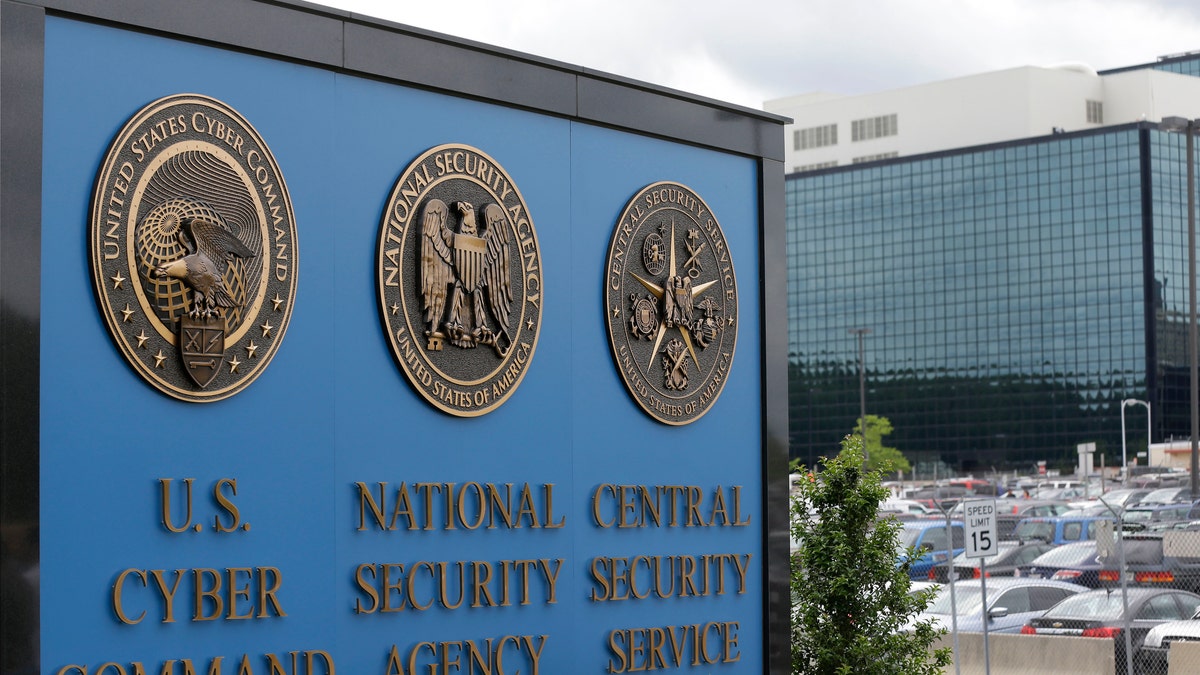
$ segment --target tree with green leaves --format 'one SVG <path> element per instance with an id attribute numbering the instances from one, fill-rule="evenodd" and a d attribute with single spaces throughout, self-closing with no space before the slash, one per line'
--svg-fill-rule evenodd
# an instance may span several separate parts
<path id="1" fill-rule="evenodd" d="M 907 562 L 898 564 L 900 522 L 892 518 L 878 519 L 880 502 L 888 496 L 879 471 L 864 469 L 860 437 L 850 435 L 843 440 L 841 453 L 834 459 L 824 459 L 824 470 L 801 482 L 792 504 L 792 535 L 802 546 L 792 557 L 793 635 L 791 652 L 792 672 L 808 675 L 934 675 L 950 663 L 950 648 L 931 651 L 931 646 L 943 632 L 930 621 L 914 622 L 914 617 L 933 601 L 931 591 L 912 595 Z M 917 558 L 911 550 L 908 559 Z"/>
<path id="2" fill-rule="evenodd" d="M 867 414 L 866 419 L 865 448 L 867 460 L 866 466 L 870 470 L 882 470 L 886 468 L 889 472 L 900 471 L 911 472 L 911 465 L 899 450 L 893 447 L 883 447 L 883 437 L 893 432 L 893 425 L 887 417 Z M 858 418 L 852 433 L 856 436 L 862 436 L 862 418 Z"/>

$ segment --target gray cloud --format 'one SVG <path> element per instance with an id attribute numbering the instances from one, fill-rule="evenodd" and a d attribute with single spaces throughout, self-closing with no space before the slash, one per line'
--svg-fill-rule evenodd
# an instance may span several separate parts
<path id="1" fill-rule="evenodd" d="M 740 3 L 735 0 L 588 0 L 569 2 L 542 0 L 462 0 L 440 3 L 398 3 L 387 0 L 325 0 L 343 8 L 756 108 L 765 100 L 814 90 L 858 94 L 1025 65 L 1083 62 L 1099 70 L 1155 61 L 1157 56 L 1200 49 L 1200 4 L 1192 0 L 761 0 Z"/>

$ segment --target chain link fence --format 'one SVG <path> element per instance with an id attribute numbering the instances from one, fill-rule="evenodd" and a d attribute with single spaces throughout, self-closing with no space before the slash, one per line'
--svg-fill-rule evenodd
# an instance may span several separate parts
<path id="1" fill-rule="evenodd" d="M 1120 613 L 1114 613 L 1119 622 L 1113 634 L 1117 673 L 1156 675 L 1183 672 L 1198 673 L 1200 669 L 1171 668 L 1170 647 L 1174 642 L 1200 641 L 1200 526 L 1193 526 L 1190 521 L 1180 521 L 1151 528 L 1106 525 L 1097 531 L 1097 550 L 1101 566 L 1098 572 L 1098 585 L 1112 598 L 1121 597 Z"/>
<path id="2" fill-rule="evenodd" d="M 997 575 L 1013 574 L 1015 578 L 995 577 L 985 568 L 972 571 L 958 563 L 942 569 L 954 583 L 956 602 L 949 603 L 950 592 L 944 587 L 931 610 L 956 614 L 955 626 L 945 625 L 956 651 L 956 664 L 947 673 L 986 672 L 1009 673 L 1012 659 L 985 648 L 984 663 L 965 653 L 976 646 L 959 649 L 960 637 L 969 638 L 974 646 L 985 621 L 991 635 L 1003 638 L 1004 652 L 1042 653 L 1047 648 L 1033 639 L 1023 644 L 1018 636 L 1043 636 L 1089 638 L 1073 647 L 1106 653 L 1116 675 L 1195 675 L 1200 672 L 1200 525 L 1191 521 L 1167 522 L 1151 527 L 1124 524 L 1116 509 L 1117 519 L 1097 521 L 1090 530 L 1092 540 L 1056 547 L 1040 558 L 1009 572 L 996 567 Z M 1046 674 L 1079 672 L 1066 663 L 1056 664 L 1050 651 L 1043 663 Z M 959 667 L 962 661 L 977 662 L 965 671 Z M 978 613 L 980 621 L 963 620 Z M 1195 642 L 1176 649 L 1173 657 L 1172 646 Z M 1075 586 L 1064 591 L 1065 581 Z"/>

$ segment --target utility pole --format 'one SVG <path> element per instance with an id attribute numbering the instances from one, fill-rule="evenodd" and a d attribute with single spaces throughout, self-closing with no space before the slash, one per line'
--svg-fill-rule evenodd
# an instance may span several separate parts
<path id="1" fill-rule="evenodd" d="M 860 384 L 860 435 L 865 465 L 869 459 L 869 455 L 867 450 L 865 434 L 866 416 L 865 393 L 865 335 L 872 330 L 868 328 L 852 328 L 847 332 L 857 335 L 858 343 L 859 376 Z"/>

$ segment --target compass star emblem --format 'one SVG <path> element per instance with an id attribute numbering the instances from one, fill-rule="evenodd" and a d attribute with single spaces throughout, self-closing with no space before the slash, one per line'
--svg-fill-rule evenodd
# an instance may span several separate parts
<path id="1" fill-rule="evenodd" d="M 633 273 L 629 274 L 662 303 L 666 319 L 658 324 L 658 328 L 653 340 L 653 354 L 657 355 L 661 343 L 668 330 L 677 329 L 695 368 L 699 373 L 699 362 L 691 336 L 691 328 L 693 300 L 717 283 L 717 279 L 698 284 L 692 284 L 690 276 L 677 274 L 675 235 L 675 228 L 673 223 L 669 228 L 668 235 L 670 239 L 667 277 L 662 286 Z M 653 361 L 644 365 L 647 372 L 653 367 Z"/>
<path id="2" fill-rule="evenodd" d="M 649 185 L 631 197 L 614 228 L 605 269 L 605 320 L 615 364 L 629 394 L 645 412 L 658 421 L 673 425 L 687 424 L 706 414 L 718 398 L 728 378 L 736 345 L 738 298 L 730 251 L 716 216 L 693 190 L 676 182 L 660 182 Z"/>

